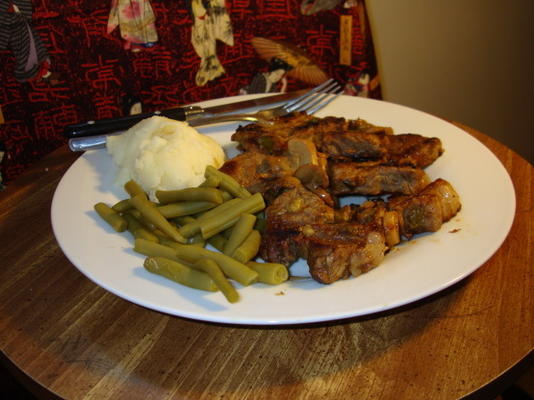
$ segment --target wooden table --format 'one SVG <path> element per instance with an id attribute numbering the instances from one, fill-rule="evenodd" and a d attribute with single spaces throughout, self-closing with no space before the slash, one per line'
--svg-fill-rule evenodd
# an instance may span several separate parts
<path id="1" fill-rule="evenodd" d="M 434 296 L 388 312 L 338 322 L 290 327 L 250 327 L 217 325 L 173 317 L 143 308 L 121 299 L 90 282 L 67 260 L 57 245 L 52 233 L 49 214 L 52 196 L 59 179 L 77 157 L 65 148 L 57 150 L 0 193 L 0 260 L 0 344 L 4 359 L 27 385 L 42 396 L 54 393 L 64 398 L 127 399 L 265 399 L 445 399 L 493 396 L 503 389 L 526 363 L 532 361 L 534 304 L 532 271 L 534 263 L 533 166 L 505 146 L 474 130 L 461 126 L 491 149 L 503 163 L 513 179 L 517 197 L 517 211 L 512 230 L 503 245 L 489 261 L 467 279 Z"/>

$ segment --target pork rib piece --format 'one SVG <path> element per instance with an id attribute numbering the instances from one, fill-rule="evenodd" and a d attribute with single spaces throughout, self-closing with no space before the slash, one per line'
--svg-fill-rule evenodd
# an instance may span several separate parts
<path id="1" fill-rule="evenodd" d="M 327 284 L 352 276 L 357 276 L 370 270 L 380 264 L 384 258 L 387 248 L 382 227 L 372 224 L 340 223 L 338 224 L 326 224 L 306 226 L 303 230 L 303 237 L 300 241 L 300 256 L 308 261 L 310 274 L 316 281 Z"/>
<path id="2" fill-rule="evenodd" d="M 398 243 L 401 235 L 408 240 L 415 234 L 427 232 L 434 232 L 440 229 L 443 223 L 447 222 L 458 213 L 461 207 L 460 197 L 450 183 L 440 177 L 428 185 L 417 194 L 409 196 L 392 196 L 386 201 L 379 199 L 367 201 L 360 205 L 348 205 L 335 210 L 335 222 L 342 222 L 354 221 L 361 224 L 382 223 L 386 236 L 386 242 L 390 247 Z"/>
<path id="3" fill-rule="evenodd" d="M 385 165 L 408 166 L 416 168 L 425 168 L 434 162 L 443 152 L 441 141 L 437 138 L 432 138 L 410 133 L 392 135 L 381 133 L 375 133 L 345 131 L 340 134 L 330 133 L 321 135 L 317 145 L 318 149 L 333 160 L 373 160 Z"/>
<path id="4" fill-rule="evenodd" d="M 376 224 L 361 224 L 349 222 L 335 223 L 334 209 L 328 206 L 317 196 L 299 184 L 278 196 L 266 210 L 266 227 L 263 233 L 260 255 L 265 261 L 281 263 L 290 266 L 299 258 L 307 259 L 311 276 L 319 282 L 327 284 L 352 275 L 356 276 L 377 266 L 382 260 L 387 249 L 383 228 Z"/>
<path id="5" fill-rule="evenodd" d="M 371 196 L 387 194 L 400 194 L 411 195 L 420 191 L 428 184 L 430 180 L 426 173 L 421 169 L 409 167 L 399 167 L 379 165 L 375 166 L 361 166 L 361 164 L 352 162 L 340 162 L 336 163 L 329 163 L 330 193 L 335 196 L 348 195 L 364 195 Z"/>
<path id="6" fill-rule="evenodd" d="M 344 118 L 332 117 L 319 118 L 306 115 L 302 113 L 293 113 L 275 120 L 272 125 L 257 123 L 241 126 L 237 130 L 232 136 L 232 140 L 238 142 L 238 146 L 241 150 L 259 152 L 275 155 L 282 155 L 287 153 L 288 141 L 292 138 L 308 139 L 314 143 L 318 151 L 325 154 L 330 160 L 373 160 L 386 165 L 410 166 L 418 168 L 425 168 L 441 155 L 443 151 L 440 139 L 409 133 L 393 135 L 391 128 L 386 128 L 373 125 L 363 120 L 348 120 Z"/>
<path id="7" fill-rule="evenodd" d="M 232 140 L 238 142 L 240 149 L 244 151 L 253 151 L 276 155 L 284 154 L 287 150 L 287 141 L 292 137 L 312 140 L 319 147 L 322 135 L 331 134 L 338 135 L 348 131 L 376 134 L 391 134 L 392 130 L 388 127 L 380 127 L 369 123 L 362 119 L 352 120 L 332 116 L 321 118 L 310 116 L 302 112 L 296 112 L 273 120 L 273 124 L 252 123 L 244 126 L 240 126 L 232 136 Z"/>
<path id="8" fill-rule="evenodd" d="M 424 188 L 421 192 L 414 196 L 399 196 L 393 197 L 388 200 L 388 209 L 397 212 L 399 216 L 400 233 L 405 237 L 409 238 L 415 234 L 426 232 L 435 232 L 440 229 L 443 223 L 448 221 L 458 213 L 461 208 L 460 197 L 450 183 L 440 177 Z"/>

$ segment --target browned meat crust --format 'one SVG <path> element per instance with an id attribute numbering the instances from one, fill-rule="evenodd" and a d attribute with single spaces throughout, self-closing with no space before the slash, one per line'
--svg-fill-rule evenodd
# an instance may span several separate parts
<path id="1" fill-rule="evenodd" d="M 381 166 L 361 166 L 357 163 L 345 162 L 347 163 L 329 163 L 330 193 L 336 196 L 345 195 L 358 195 L 373 196 L 387 194 L 404 194 L 408 195 L 417 193 L 421 190 L 429 183 L 429 179 L 426 173 L 421 169 L 417 169 L 409 167 Z"/>
<path id="2" fill-rule="evenodd" d="M 442 179 L 437 179 L 422 190 L 421 192 L 414 196 L 399 196 L 390 198 L 388 202 L 388 208 L 398 213 L 400 221 L 400 229 L 403 236 L 408 238 L 418 233 L 429 232 L 435 232 L 440 229 L 443 223 L 451 219 L 461 208 L 460 198 L 450 183 Z"/>
<path id="3" fill-rule="evenodd" d="M 330 224 L 334 223 L 334 209 L 328 206 L 316 195 L 299 184 L 297 184 L 292 188 L 281 193 L 265 210 L 267 221 L 267 226 L 294 226 L 323 223 Z"/>
<path id="4" fill-rule="evenodd" d="M 307 259 L 312 277 L 322 283 L 328 283 L 367 271 L 380 263 L 387 249 L 383 228 L 377 224 L 362 224 L 350 222 L 336 223 L 334 209 L 328 206 L 317 196 L 302 186 L 298 185 L 278 196 L 266 210 L 266 218 L 267 222 L 259 255 L 267 261 L 282 263 L 289 266 L 300 257 Z"/>
<path id="5" fill-rule="evenodd" d="M 277 262 L 290 266 L 300 258 L 306 258 L 312 278 L 326 284 L 365 272 L 380 264 L 388 250 L 400 242 L 402 236 L 408 239 L 417 233 L 436 231 L 459 211 L 461 206 L 458 195 L 449 183 L 441 179 L 431 182 L 423 169 L 443 153 L 440 140 L 413 134 L 392 135 L 391 129 L 373 126 L 362 120 L 348 120 L 333 117 L 315 118 L 301 113 L 280 118 L 272 125 L 251 124 L 240 128 L 232 137 L 245 152 L 225 163 L 221 170 L 227 173 L 252 192 L 262 192 L 267 205 L 265 212 L 266 221 L 259 256 L 269 262 Z M 372 199 L 361 204 L 337 207 L 337 197 L 346 195 L 378 196 L 391 195 L 388 199 Z M 300 152 L 295 159 L 295 151 Z"/>
<path id="6" fill-rule="evenodd" d="M 301 251 L 302 226 L 314 224 L 332 224 L 334 220 L 334 209 L 328 206 L 317 196 L 298 183 L 295 186 L 285 191 L 273 200 L 271 204 L 265 209 L 266 226 L 262 236 L 262 244 L 260 250 L 260 257 L 271 262 L 277 262 L 289 266 L 297 260 Z"/>
<path id="7" fill-rule="evenodd" d="M 238 142 L 240 149 L 244 151 L 253 151 L 276 155 L 285 154 L 287 151 L 287 142 L 291 137 L 295 137 L 312 140 L 318 147 L 322 141 L 322 136 L 329 134 L 339 135 L 348 132 L 356 132 L 376 134 L 392 134 L 391 128 L 378 127 L 360 119 L 356 120 L 346 120 L 345 118 L 331 117 L 319 118 L 308 115 L 304 113 L 293 113 L 274 120 L 272 125 L 257 123 L 240 126 L 232 136 L 232 140 Z"/>
<path id="8" fill-rule="evenodd" d="M 351 276 L 357 276 L 379 265 L 382 261 L 387 249 L 383 232 L 381 228 L 372 224 L 364 225 L 352 223 L 340 223 L 342 224 L 319 225 L 307 227 L 302 243 L 300 255 L 307 260 L 311 276 L 319 282 L 327 284 Z"/>
<path id="9" fill-rule="evenodd" d="M 416 168 L 425 168 L 435 161 L 443 152 L 441 141 L 436 138 L 429 138 L 415 134 L 388 135 L 381 133 L 353 132 L 347 131 L 340 134 L 330 133 L 323 135 L 317 149 L 328 155 L 331 160 L 373 160 L 385 165 L 410 166 Z"/>
<path id="10" fill-rule="evenodd" d="M 294 170 L 291 166 L 288 158 L 284 156 L 274 156 L 257 152 L 244 152 L 224 163 L 220 170 L 232 176 L 243 186 L 256 192 L 260 190 L 253 190 L 254 186 L 266 180 L 272 180 L 293 175 Z"/>
<path id="11" fill-rule="evenodd" d="M 332 117 L 318 118 L 299 113 L 295 113 L 276 119 L 272 125 L 257 123 L 239 127 L 231 139 L 239 143 L 239 148 L 245 151 L 252 151 L 275 155 L 283 155 L 287 153 L 287 142 L 292 138 L 308 139 L 314 142 L 318 150 L 326 155 L 329 159 L 338 160 L 373 160 L 381 164 L 409 166 L 417 168 L 425 168 L 441 155 L 443 151 L 440 140 L 410 133 L 393 135 L 391 129 L 372 125 L 363 120 L 347 120 L 343 118 Z"/>

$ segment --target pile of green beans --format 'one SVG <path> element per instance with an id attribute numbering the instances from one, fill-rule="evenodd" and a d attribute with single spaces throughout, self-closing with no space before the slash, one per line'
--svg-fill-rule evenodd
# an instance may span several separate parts
<path id="1" fill-rule="evenodd" d="M 282 264 L 255 262 L 261 242 L 262 212 L 266 206 L 260 193 L 251 194 L 234 179 L 213 167 L 206 167 L 205 180 L 199 187 L 168 191 L 155 191 L 156 202 L 151 202 L 146 192 L 133 180 L 126 183 L 124 188 L 130 197 L 110 206 L 99 202 L 93 206 L 98 215 L 117 232 L 129 231 L 135 240 L 133 250 L 147 257 L 143 265 L 147 271 L 192 288 L 208 291 L 220 291 L 230 303 L 238 302 L 239 296 L 232 282 L 246 286 L 259 282 L 276 286 L 289 278 L 288 269 Z M 213 246 L 215 251 L 205 248 L 206 244 Z"/>

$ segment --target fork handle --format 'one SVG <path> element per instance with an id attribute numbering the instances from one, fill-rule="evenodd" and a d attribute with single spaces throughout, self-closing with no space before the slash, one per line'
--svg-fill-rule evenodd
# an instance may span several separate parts
<path id="1" fill-rule="evenodd" d="M 179 108 L 181 107 L 167 110 L 138 114 L 123 117 L 104 119 L 96 121 L 91 121 L 70 125 L 66 127 L 63 133 L 63 137 L 70 138 L 99 135 L 126 130 L 133 126 L 142 120 L 154 116 L 162 116 L 182 121 L 186 120 L 188 112 L 187 108 Z"/>

